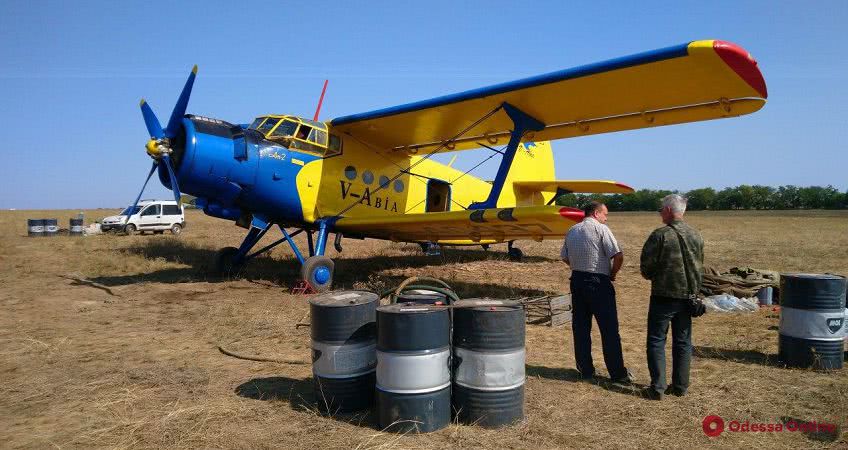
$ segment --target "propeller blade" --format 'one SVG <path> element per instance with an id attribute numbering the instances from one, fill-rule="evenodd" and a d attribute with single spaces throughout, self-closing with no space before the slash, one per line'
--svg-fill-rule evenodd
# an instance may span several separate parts
<path id="1" fill-rule="evenodd" d="M 125 222 L 124 223 L 124 231 L 128 223 L 129 223 L 129 219 L 132 215 L 137 205 L 140 200 L 146 186 L 157 167 L 157 163 L 154 162 L 148 175 L 142 187 L 142 188 L 137 197 L 128 211 L 129 213 Z M 157 123 L 158 126 L 158 120 Z"/>
<path id="2" fill-rule="evenodd" d="M 164 133 L 157 117 L 147 102 L 142 98 L 140 105 L 143 117 L 150 136 L 155 139 L 160 139 L 164 137 Z"/>
<path id="3" fill-rule="evenodd" d="M 167 138 L 175 138 L 180 128 L 182 118 L 185 114 L 193 85 L 198 69 L 196 64 L 192 70 L 179 97 L 177 102 L 175 105 L 164 133 Z"/>
<path id="4" fill-rule="evenodd" d="M 164 163 L 169 175 L 171 187 L 174 195 L 175 200 L 179 206 L 180 203 L 180 198 L 181 196 L 179 187 L 173 168 L 172 168 L 169 156 L 167 154 L 162 156 L 162 162 Z"/>

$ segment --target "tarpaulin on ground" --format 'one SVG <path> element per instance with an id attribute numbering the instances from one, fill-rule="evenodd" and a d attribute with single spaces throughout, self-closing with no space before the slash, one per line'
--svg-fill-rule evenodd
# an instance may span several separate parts
<path id="1" fill-rule="evenodd" d="M 711 267 L 705 267 L 701 292 L 706 296 L 722 294 L 729 294 L 739 298 L 746 298 L 755 297 L 757 292 L 768 285 L 778 290 L 780 282 L 780 276 L 778 272 L 746 267 L 734 267 L 725 272 L 720 272 L 716 269 Z"/>

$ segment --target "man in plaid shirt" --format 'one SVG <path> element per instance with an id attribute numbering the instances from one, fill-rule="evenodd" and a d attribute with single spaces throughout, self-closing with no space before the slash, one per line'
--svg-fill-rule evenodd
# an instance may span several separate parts
<path id="1" fill-rule="evenodd" d="M 592 316 L 596 319 L 601 335 L 604 360 L 611 379 L 619 383 L 632 383 L 632 377 L 624 365 L 615 298 L 615 290 L 612 283 L 623 263 L 623 254 L 614 236 L 606 225 L 608 210 L 605 204 L 598 202 L 592 202 L 584 208 L 585 220 L 569 229 L 561 253 L 561 259 L 572 268 L 570 284 L 572 296 L 572 325 L 575 360 L 582 379 L 593 379 L 595 372 L 591 352 L 591 336 Z"/>

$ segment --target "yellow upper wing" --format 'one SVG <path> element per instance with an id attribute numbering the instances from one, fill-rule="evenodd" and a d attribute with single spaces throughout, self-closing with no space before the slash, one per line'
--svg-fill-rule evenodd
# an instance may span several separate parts
<path id="1" fill-rule="evenodd" d="M 335 229 L 347 234 L 406 242 L 426 241 L 457 245 L 502 242 L 517 239 L 529 239 L 540 240 L 551 237 L 561 238 L 568 229 L 583 218 L 583 212 L 574 208 L 554 206 L 523 207 L 408 214 L 392 216 L 340 218 L 335 225 Z"/>
<path id="2" fill-rule="evenodd" d="M 475 122 L 506 102 L 545 123 L 545 129 L 525 138 L 529 141 L 547 140 L 744 115 L 760 110 L 767 97 L 766 85 L 754 59 L 742 48 L 728 42 L 708 40 L 685 44 L 437 98 L 335 119 L 330 123 L 334 130 L 386 149 L 430 152 L 441 146 L 439 152 L 481 147 L 478 142 L 490 145 L 505 143 L 513 126 L 505 113 L 501 110 L 475 126 Z M 469 131 L 448 145 L 441 145 L 470 127 Z"/>

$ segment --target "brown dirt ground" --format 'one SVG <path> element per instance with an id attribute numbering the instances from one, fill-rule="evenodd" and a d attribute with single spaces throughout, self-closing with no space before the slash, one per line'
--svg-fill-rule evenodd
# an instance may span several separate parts
<path id="1" fill-rule="evenodd" d="M 528 326 L 527 339 L 526 421 L 498 431 L 457 425 L 426 435 L 397 435 L 378 431 L 368 414 L 328 417 L 318 414 L 311 392 L 311 366 L 244 361 L 224 356 L 215 347 L 221 342 L 246 353 L 309 360 L 309 328 L 294 326 L 308 314 L 307 298 L 287 293 L 298 270 L 284 246 L 251 263 L 243 280 L 216 280 L 208 275 L 217 248 L 240 243 L 244 230 L 193 211 L 183 236 L 106 236 L 27 239 L 25 218 L 56 217 L 64 224 L 75 211 L 0 211 L 0 305 L 0 448 L 80 447 L 419 448 L 565 448 L 592 447 L 615 448 L 752 447 L 785 448 L 848 447 L 848 369 L 834 373 L 779 368 L 776 363 L 778 313 L 769 309 L 746 315 L 709 314 L 695 321 L 691 394 L 654 403 L 639 396 L 638 390 L 576 380 L 569 327 Z M 512 297 L 547 291 L 567 291 L 568 269 L 557 260 L 560 242 L 520 243 L 528 257 L 523 263 L 507 262 L 502 251 L 446 250 L 442 257 L 424 257 L 415 245 L 348 240 L 343 254 L 336 255 L 338 288 L 377 288 L 395 285 L 406 276 L 427 275 L 443 278 L 465 297 L 482 296 Z M 848 213 L 812 211 L 692 213 L 686 217 L 705 237 L 708 264 L 723 268 L 742 265 L 785 271 L 848 273 Z M 659 223 L 655 213 L 612 213 L 609 224 L 624 247 L 627 262 L 616 284 L 625 360 L 640 387 L 649 382 L 644 352 L 648 283 L 638 276 L 638 252 L 646 236 Z M 838 433 L 726 433 L 710 440 L 701 432 L 702 420 L 707 414 L 754 422 L 774 422 L 790 418 L 840 424 Z M 115 295 L 62 277 L 75 274 L 111 287 Z M 605 374 L 596 330 L 595 360 L 601 375 Z M 113 213 L 102 210 L 86 212 L 89 221 Z"/>

